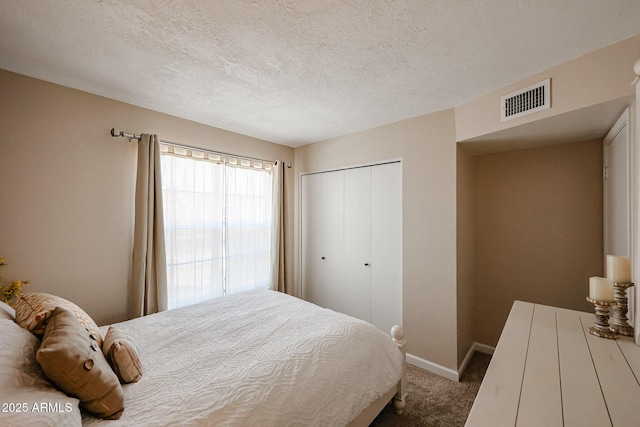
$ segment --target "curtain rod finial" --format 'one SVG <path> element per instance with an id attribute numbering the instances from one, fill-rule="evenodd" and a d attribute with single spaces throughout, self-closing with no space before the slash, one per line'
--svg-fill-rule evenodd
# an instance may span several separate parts
<path id="1" fill-rule="evenodd" d="M 111 136 L 113 137 L 117 137 L 122 136 L 122 131 L 118 130 L 120 129 L 112 128 L 111 131 Z"/>

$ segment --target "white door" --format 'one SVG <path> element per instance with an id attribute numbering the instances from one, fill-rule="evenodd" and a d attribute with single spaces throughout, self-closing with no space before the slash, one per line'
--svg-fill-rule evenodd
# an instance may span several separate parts
<path id="1" fill-rule="evenodd" d="M 372 321 L 371 302 L 372 256 L 371 249 L 371 233 L 372 171 L 375 167 L 363 167 L 345 170 L 345 184 L 344 203 L 345 207 L 344 226 L 344 259 L 345 273 L 343 286 L 344 306 L 342 312 L 357 318 L 370 322 Z"/>
<path id="2" fill-rule="evenodd" d="M 630 224 L 629 157 L 627 113 L 626 111 L 609 133 L 603 142 L 604 178 L 603 192 L 604 196 L 604 255 L 630 256 Z"/>
<path id="3" fill-rule="evenodd" d="M 343 278 L 343 251 L 344 171 L 328 173 L 321 173 L 302 176 L 301 193 L 302 200 L 301 206 L 302 276 L 302 298 L 321 306 L 333 308 L 341 305 L 341 289 Z"/>
<path id="4" fill-rule="evenodd" d="M 605 138 L 603 145 L 604 179 L 603 183 L 604 211 L 603 217 L 604 223 L 604 255 L 613 255 L 630 257 L 633 261 L 631 214 L 631 176 L 630 165 L 631 153 L 629 142 L 628 110 L 626 110 Z M 630 324 L 634 325 L 635 307 L 634 286 L 627 290 L 629 309 L 627 315 Z"/>
<path id="5" fill-rule="evenodd" d="M 372 176 L 371 217 L 371 238 L 372 258 L 371 262 L 372 276 L 372 317 L 371 322 L 388 334 L 393 325 L 402 325 L 402 228 L 402 166 L 400 162 L 374 166 L 371 170 Z"/>
<path id="6" fill-rule="evenodd" d="M 318 305 L 368 321 L 388 334 L 393 325 L 402 324 L 402 168 L 400 162 L 355 168 L 331 172 L 303 175 L 301 181 L 301 256 L 302 298 Z"/>

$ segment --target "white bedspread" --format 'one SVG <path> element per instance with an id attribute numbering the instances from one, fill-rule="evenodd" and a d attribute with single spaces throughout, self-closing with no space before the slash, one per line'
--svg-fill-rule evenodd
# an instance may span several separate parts
<path id="1" fill-rule="evenodd" d="M 222 298 L 121 323 L 122 328 L 135 338 L 139 346 L 144 371 L 140 382 L 123 386 L 125 393 L 125 409 L 120 421 L 105 421 L 110 426 L 128 425 L 271 426 L 338 426 L 347 424 L 372 402 L 391 389 L 400 380 L 402 355 L 388 335 L 367 323 L 274 291 L 258 291 Z M 101 421 L 84 414 L 82 422 L 88 426 Z"/>

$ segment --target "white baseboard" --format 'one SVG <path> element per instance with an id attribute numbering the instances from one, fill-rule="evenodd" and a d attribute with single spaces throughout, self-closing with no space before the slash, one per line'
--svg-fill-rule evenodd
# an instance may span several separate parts
<path id="1" fill-rule="evenodd" d="M 473 346 L 472 344 L 472 349 L 479 352 L 484 354 L 493 355 L 495 351 L 495 347 L 490 346 L 476 342 L 474 342 Z"/>
<path id="2" fill-rule="evenodd" d="M 486 354 L 493 355 L 495 348 L 481 343 L 474 342 L 469 349 L 458 370 L 458 371 L 448 368 L 447 368 L 414 355 L 407 353 L 406 357 L 407 363 L 429 371 L 451 380 L 459 382 L 460 378 L 465 370 L 475 351 Z"/>
<path id="3" fill-rule="evenodd" d="M 475 341 L 469 349 L 458 370 L 458 376 L 461 377 L 468 364 L 472 357 L 475 351 L 477 351 L 484 354 L 493 355 L 495 348 L 487 345 L 476 342 Z"/>
<path id="4" fill-rule="evenodd" d="M 458 377 L 460 378 L 462 375 L 473 355 L 475 351 L 475 345 L 476 343 L 474 342 L 469 349 L 464 358 L 462 362 L 458 368 Z"/>
<path id="5" fill-rule="evenodd" d="M 411 364 L 418 367 L 429 371 L 446 378 L 450 379 L 454 381 L 459 381 L 458 372 L 452 369 L 447 368 L 414 355 L 407 353 L 406 357 L 407 363 Z"/>

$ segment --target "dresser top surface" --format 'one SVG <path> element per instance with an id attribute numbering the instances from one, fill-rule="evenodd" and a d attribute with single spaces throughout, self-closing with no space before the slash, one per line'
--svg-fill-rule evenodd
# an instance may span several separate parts
<path id="1" fill-rule="evenodd" d="M 588 332 L 588 328 L 594 325 L 595 314 L 519 301 L 515 301 L 468 419 L 465 426 L 589 426 L 640 426 L 640 347 L 636 346 L 632 338 L 620 336 L 616 340 L 596 337 Z"/>

